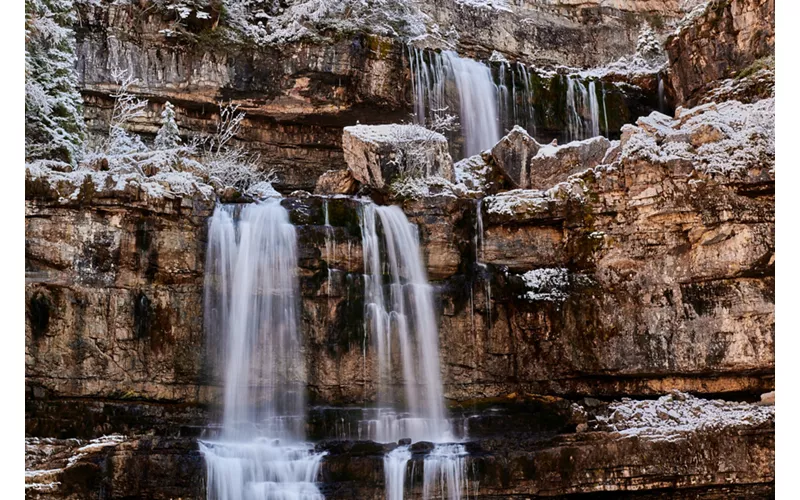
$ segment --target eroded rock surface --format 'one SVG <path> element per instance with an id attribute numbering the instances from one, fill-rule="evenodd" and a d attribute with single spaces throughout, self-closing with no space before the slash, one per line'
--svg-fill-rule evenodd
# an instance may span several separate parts
<path id="1" fill-rule="evenodd" d="M 448 151 L 447 140 L 443 135 L 416 125 L 391 125 L 358 125 L 344 128 L 342 140 L 345 160 L 353 177 L 362 184 L 378 190 L 383 190 L 400 177 L 438 177 L 451 182 L 454 178 L 452 159 Z"/>
<path id="2" fill-rule="evenodd" d="M 709 2 L 702 14 L 681 29 L 666 42 L 666 49 L 669 55 L 670 81 L 678 104 L 692 105 L 698 102 L 697 95 L 718 85 L 718 80 L 740 76 L 761 59 L 774 57 L 775 43 L 775 0 L 714 0 Z"/>

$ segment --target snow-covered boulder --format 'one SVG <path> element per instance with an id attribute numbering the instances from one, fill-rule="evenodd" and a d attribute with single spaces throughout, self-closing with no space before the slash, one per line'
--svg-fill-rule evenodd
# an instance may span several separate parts
<path id="1" fill-rule="evenodd" d="M 570 175 L 602 163 L 611 144 L 605 137 L 600 136 L 559 146 L 553 145 L 541 145 L 522 128 L 516 125 L 510 133 L 500 140 L 491 151 L 493 160 L 514 186 L 523 189 L 546 189 L 566 180 Z"/>
<path id="2" fill-rule="evenodd" d="M 678 107 L 674 118 L 655 112 L 646 117 L 640 117 L 634 125 L 623 126 L 621 141 L 621 162 L 645 161 L 650 163 L 674 165 L 682 164 L 697 171 L 709 174 L 723 174 L 727 176 L 745 176 L 752 169 L 774 169 L 775 157 L 775 127 L 774 123 L 775 103 L 773 97 L 748 104 L 732 101 L 715 104 L 709 103 L 688 109 Z"/>
<path id="3" fill-rule="evenodd" d="M 566 180 L 571 175 L 596 166 L 602 163 L 612 143 L 605 137 L 599 136 L 581 141 L 575 141 L 560 146 L 548 145 L 542 146 L 531 162 L 529 188 L 534 189 L 547 189 Z"/>
<path id="4" fill-rule="evenodd" d="M 492 148 L 491 154 L 496 164 L 505 174 L 515 188 L 530 188 L 531 162 L 542 146 L 521 126 L 516 126 Z"/>
<path id="5" fill-rule="evenodd" d="M 346 195 L 352 195 L 358 190 L 358 182 L 354 177 L 350 170 L 343 169 L 341 170 L 331 170 L 327 171 L 320 176 L 317 181 L 314 193 L 320 195 L 333 195 L 337 194 Z"/>
<path id="6" fill-rule="evenodd" d="M 376 189 L 385 189 L 397 178 L 439 177 L 451 182 L 455 180 L 452 159 L 448 151 L 447 140 L 443 135 L 420 126 L 414 125 L 386 124 L 388 125 L 357 125 L 344 128 L 342 142 L 345 160 L 354 178 L 361 183 Z"/>

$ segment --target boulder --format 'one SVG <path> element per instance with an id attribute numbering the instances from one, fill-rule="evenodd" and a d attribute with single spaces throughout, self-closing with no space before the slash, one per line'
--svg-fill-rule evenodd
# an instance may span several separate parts
<path id="1" fill-rule="evenodd" d="M 352 175 L 357 181 L 374 189 L 383 190 L 399 177 L 440 177 L 451 182 L 455 180 L 452 159 L 448 151 L 448 143 L 443 135 L 416 125 L 386 124 L 388 125 L 358 125 L 344 128 L 342 143 L 345 160 Z"/>
<path id="2" fill-rule="evenodd" d="M 352 172 L 348 170 L 343 169 L 341 170 L 328 170 L 319 177 L 317 181 L 314 193 L 320 195 L 352 195 L 358 190 L 358 182 L 353 176 Z"/>
<path id="3" fill-rule="evenodd" d="M 523 189 L 546 189 L 566 180 L 570 175 L 595 166 L 602 162 L 611 144 L 609 140 L 600 136 L 559 146 L 553 144 L 541 145 L 519 126 L 515 126 L 510 133 L 501 139 L 491 150 L 491 155 L 494 162 L 513 186 Z"/>
<path id="4" fill-rule="evenodd" d="M 542 146 L 520 126 L 516 126 L 492 148 L 491 154 L 496 164 L 505 174 L 514 187 L 526 189 L 530 187 L 530 181 L 531 163 Z"/>
<path id="5" fill-rule="evenodd" d="M 542 146 L 535 157 L 531 161 L 529 173 L 529 188 L 544 190 L 566 180 L 571 175 L 596 166 L 602 163 L 611 145 L 610 141 L 603 136 L 599 136 L 581 141 L 576 141 L 559 146 Z"/>

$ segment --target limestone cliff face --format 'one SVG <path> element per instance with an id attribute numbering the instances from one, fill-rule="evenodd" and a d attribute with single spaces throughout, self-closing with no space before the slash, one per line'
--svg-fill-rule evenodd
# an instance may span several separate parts
<path id="1" fill-rule="evenodd" d="M 634 53 L 641 27 L 648 24 L 660 32 L 683 17 L 692 3 L 673 0 L 618 1 L 582 0 L 573 1 L 551 0 L 476 2 L 456 0 L 436 0 L 431 2 L 420 2 L 420 7 L 439 27 L 442 34 L 451 30 L 457 33 L 451 40 L 462 53 L 487 56 L 496 50 L 512 60 L 520 60 L 530 64 L 587 67 L 600 66 Z M 435 44 L 436 37 L 432 37 L 431 43 Z"/>
<path id="2" fill-rule="evenodd" d="M 526 198 L 511 192 L 487 198 L 481 206 L 483 234 L 477 234 L 477 202 L 443 196 L 403 202 L 409 220 L 419 225 L 427 269 L 435 283 L 440 311 L 440 353 L 447 398 L 460 401 L 521 392 L 569 396 L 658 394 L 673 388 L 700 393 L 764 392 L 774 386 L 774 175 L 768 165 L 739 175 L 701 174 L 688 162 L 659 163 L 628 160 L 589 170 L 569 185 L 581 194 Z M 91 397 L 112 401 L 141 400 L 163 404 L 205 404 L 217 400 L 219 377 L 205 362 L 205 339 L 202 324 L 202 284 L 208 202 L 184 198 L 146 203 L 120 195 L 61 204 L 45 189 L 29 184 L 27 206 L 26 377 L 33 396 L 54 399 Z M 314 403 L 358 403 L 374 399 L 373 353 L 363 333 L 363 268 L 358 201 L 350 198 L 288 198 L 283 201 L 298 229 L 302 312 L 311 398 Z"/>
<path id="3" fill-rule="evenodd" d="M 273 48 L 224 42 L 211 25 L 194 27 L 196 31 L 178 41 L 162 33 L 173 26 L 171 22 L 153 8 L 145 9 L 135 4 L 102 4 L 83 8 L 76 30 L 79 80 L 86 104 L 87 123 L 92 130 L 105 133 L 113 101 L 108 97 L 117 87 L 112 74 L 115 69 L 128 69 L 128 76 L 139 80 L 130 91 L 151 101 L 150 113 L 133 123 L 131 129 L 138 133 L 154 135 L 158 128 L 161 105 L 168 100 L 176 106 L 179 127 L 190 137 L 213 132 L 219 111 L 218 102 L 232 102 L 247 114 L 239 140 L 249 150 L 260 155 L 266 168 L 276 170 L 278 185 L 288 190 L 301 189 L 313 190 L 315 179 L 328 169 L 344 167 L 341 149 L 341 127 L 358 122 L 391 121 L 405 116 L 410 104 L 406 100 L 408 82 L 403 71 L 401 45 L 391 40 L 359 35 L 345 36 L 335 42 L 295 42 Z"/>
<path id="4" fill-rule="evenodd" d="M 719 80 L 728 78 L 745 76 L 756 69 L 753 65 L 760 59 L 774 57 L 775 37 L 775 0 L 716 0 L 711 2 L 702 15 L 669 39 L 665 45 L 669 55 L 670 79 L 677 103 L 685 105 L 692 105 L 698 102 L 701 94 L 719 85 Z"/>
<path id="5" fill-rule="evenodd" d="M 51 396 L 63 402 L 65 398 L 88 398 L 121 402 L 142 401 L 178 402 L 205 400 L 202 295 L 205 223 L 213 208 L 213 202 L 191 196 L 149 199 L 140 190 L 97 191 L 85 183 L 79 200 L 66 202 L 47 181 L 28 179 L 25 187 L 30 201 L 26 202 L 26 382 L 28 397 L 29 432 L 35 432 L 40 410 L 53 421 L 44 435 L 59 435 L 63 429 L 81 427 L 102 429 L 104 422 L 67 405 L 59 409 L 36 406 Z"/>

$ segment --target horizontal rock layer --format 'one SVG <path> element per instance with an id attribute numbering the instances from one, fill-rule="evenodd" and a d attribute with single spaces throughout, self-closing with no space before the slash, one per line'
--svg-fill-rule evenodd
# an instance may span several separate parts
<path id="1" fill-rule="evenodd" d="M 638 159 L 590 169 L 550 191 L 511 191 L 476 201 L 443 196 L 402 202 L 407 216 L 419 226 L 425 262 L 436 291 L 440 322 L 440 352 L 446 396 L 455 402 L 519 392 L 566 395 L 657 395 L 673 388 L 700 393 L 761 393 L 774 388 L 774 174 L 766 167 L 730 175 L 694 170 L 689 161 L 654 163 Z M 104 197 L 60 203 L 57 195 L 31 181 L 26 204 L 26 380 L 33 393 L 48 398 L 82 398 L 204 405 L 218 400 L 221 376 L 204 355 L 215 339 L 206 339 L 202 327 L 203 267 L 209 202 L 183 199 L 152 204 Z M 373 350 L 364 353 L 362 257 L 358 199 L 308 197 L 283 200 L 298 233 L 302 323 L 311 403 L 360 403 L 374 399 Z"/>

